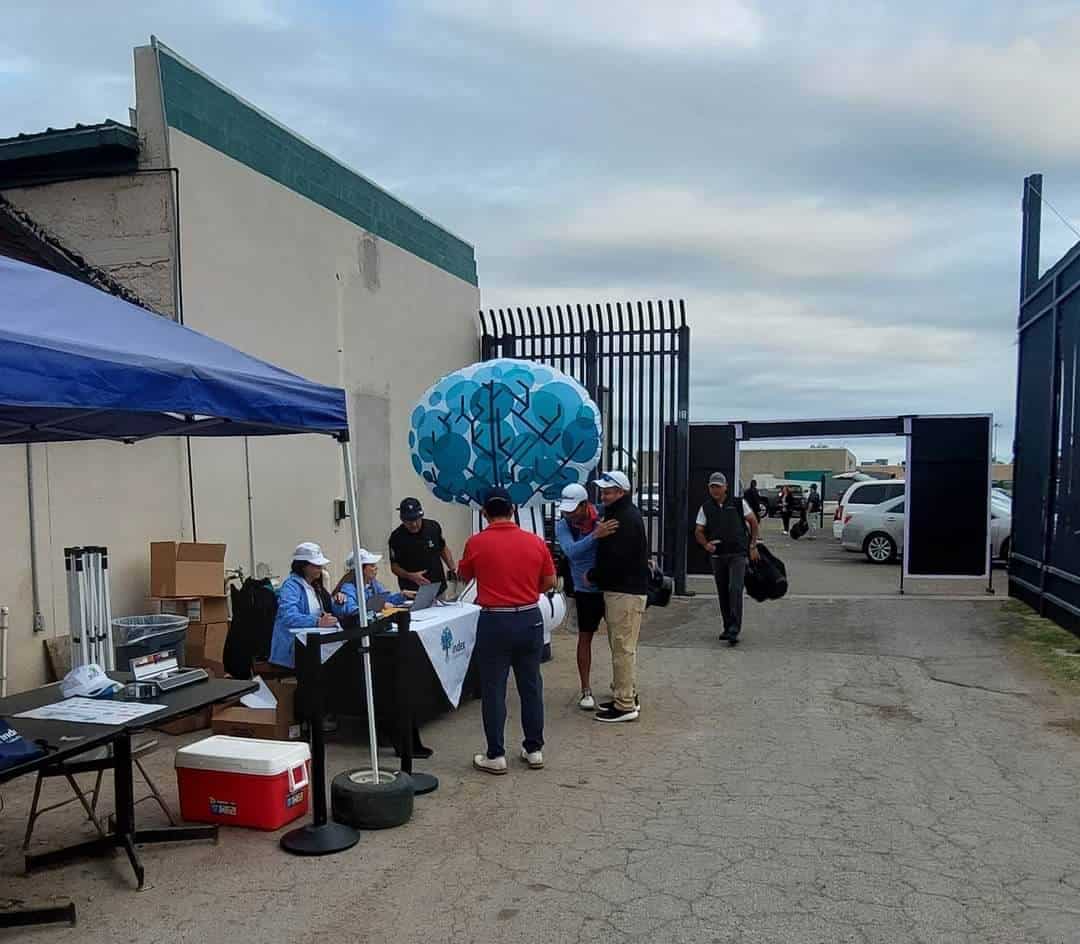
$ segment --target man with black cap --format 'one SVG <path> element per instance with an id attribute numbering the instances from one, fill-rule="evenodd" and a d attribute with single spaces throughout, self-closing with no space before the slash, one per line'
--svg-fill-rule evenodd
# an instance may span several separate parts
<path id="1" fill-rule="evenodd" d="M 425 518 L 421 504 L 418 499 L 410 497 L 400 502 L 399 513 L 402 524 L 391 533 L 388 540 L 391 571 L 398 579 L 399 587 L 402 591 L 415 591 L 423 584 L 440 583 L 440 592 L 446 591 L 446 579 L 455 579 L 455 564 L 453 555 L 443 536 L 442 529 L 438 522 Z"/>
<path id="2" fill-rule="evenodd" d="M 483 495 L 483 514 L 488 526 L 467 540 L 459 567 L 461 579 L 477 581 L 477 603 L 481 608 L 475 650 L 482 692 L 482 715 L 487 745 L 487 752 L 474 755 L 475 768 L 493 774 L 507 773 L 504 738 L 508 673 L 512 667 L 521 703 L 521 720 L 524 736 L 520 759 L 532 769 L 542 769 L 544 709 L 540 666 L 543 647 L 543 619 L 538 603 L 540 596 L 555 585 L 555 568 L 548 548 L 541 538 L 520 528 L 514 521 L 514 506 L 508 490 L 494 486 Z"/>
<path id="3" fill-rule="evenodd" d="M 724 628 L 719 638 L 734 646 L 738 643 L 742 620 L 744 584 L 748 557 L 752 560 L 757 561 L 758 520 L 750 505 L 745 500 L 730 496 L 726 476 L 720 472 L 713 472 L 708 481 L 709 497 L 701 507 L 696 518 L 695 538 L 710 556 Z"/>

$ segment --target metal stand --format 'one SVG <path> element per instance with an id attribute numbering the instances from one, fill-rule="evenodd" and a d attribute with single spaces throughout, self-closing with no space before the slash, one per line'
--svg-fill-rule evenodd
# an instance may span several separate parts
<path id="1" fill-rule="evenodd" d="M 401 770 L 412 778 L 414 785 L 414 796 L 422 796 L 435 791 L 439 785 L 438 779 L 433 775 L 413 770 L 413 737 L 415 712 L 412 700 L 412 690 L 407 677 L 407 648 L 410 632 L 410 613 L 404 612 L 393 615 L 390 619 L 397 624 L 398 640 L 398 653 L 395 670 L 396 699 L 399 711 L 399 735 Z"/>
<path id="2" fill-rule="evenodd" d="M 135 829 L 135 816 L 134 791 L 130 733 L 123 733 L 112 742 L 115 798 L 115 813 L 108 832 L 104 836 L 68 847 L 25 857 L 25 868 L 28 873 L 36 869 L 64 863 L 76 858 L 112 854 L 117 848 L 125 851 L 135 874 L 140 890 L 144 884 L 144 869 L 135 848 L 139 844 L 211 840 L 217 840 L 218 827 L 213 825 L 198 826 L 160 827 L 142 830 Z"/>
<path id="3" fill-rule="evenodd" d="M 68 597 L 72 668 L 94 663 L 107 672 L 115 669 L 112 630 L 111 599 L 108 568 L 108 549 L 102 546 L 70 547 L 64 549 Z"/>

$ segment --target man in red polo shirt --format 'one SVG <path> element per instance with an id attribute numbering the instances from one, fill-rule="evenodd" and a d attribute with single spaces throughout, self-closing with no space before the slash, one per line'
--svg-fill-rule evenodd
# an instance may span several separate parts
<path id="1" fill-rule="evenodd" d="M 479 619 L 475 652 L 481 681 L 483 722 L 487 741 L 487 752 L 474 755 L 474 767 L 493 774 L 507 773 L 504 740 L 506 713 L 506 691 L 509 671 L 512 666 L 521 703 L 521 719 L 524 736 L 521 758 L 532 769 L 543 768 L 543 689 L 540 667 L 543 645 L 543 619 L 537 603 L 541 594 L 555 586 L 555 568 L 549 551 L 540 537 L 520 529 L 514 520 L 514 506 L 508 491 L 496 486 L 484 494 L 483 511 L 488 527 L 467 541 L 457 569 L 462 580 L 477 579 L 477 603 L 482 609 Z"/>

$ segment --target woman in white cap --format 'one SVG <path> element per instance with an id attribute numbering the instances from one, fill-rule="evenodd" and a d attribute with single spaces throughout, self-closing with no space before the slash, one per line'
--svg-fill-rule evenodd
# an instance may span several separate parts
<path id="1" fill-rule="evenodd" d="M 378 566 L 382 556 L 361 548 L 359 552 L 364 589 L 365 601 L 370 602 L 374 596 L 383 596 L 387 604 L 398 606 L 406 603 L 409 598 L 415 597 L 415 592 L 409 591 L 398 593 L 392 593 L 377 580 Z M 337 585 L 333 595 L 333 611 L 338 617 L 353 616 L 359 612 L 359 602 L 353 552 L 349 552 L 345 560 L 347 571 Z"/>
<path id="2" fill-rule="evenodd" d="M 330 563 L 317 543 L 305 542 L 297 546 L 292 556 L 291 573 L 283 583 L 278 594 L 278 607 L 272 634 L 270 660 L 273 664 L 295 669 L 294 644 L 296 631 L 313 628 L 329 628 L 337 625 L 337 619 L 332 613 L 332 601 L 323 584 L 323 567 Z"/>

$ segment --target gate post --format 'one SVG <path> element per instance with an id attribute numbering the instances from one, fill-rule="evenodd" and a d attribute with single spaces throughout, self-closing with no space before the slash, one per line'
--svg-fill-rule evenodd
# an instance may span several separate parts
<path id="1" fill-rule="evenodd" d="M 585 333 L 585 338 L 584 385 L 588 394 L 599 410 L 603 413 L 599 393 L 599 334 L 595 329 L 589 328 Z M 590 481 L 587 487 L 590 495 L 595 498 L 596 487 L 592 484 L 599 474 L 599 469 L 595 467 L 590 474 Z"/>
<path id="2" fill-rule="evenodd" d="M 683 595 L 687 594 L 687 559 L 689 535 L 688 500 L 689 452 L 689 327 L 684 323 L 678 328 L 678 376 L 674 472 L 674 506 L 672 510 L 675 515 L 674 577 L 676 594 Z"/>

